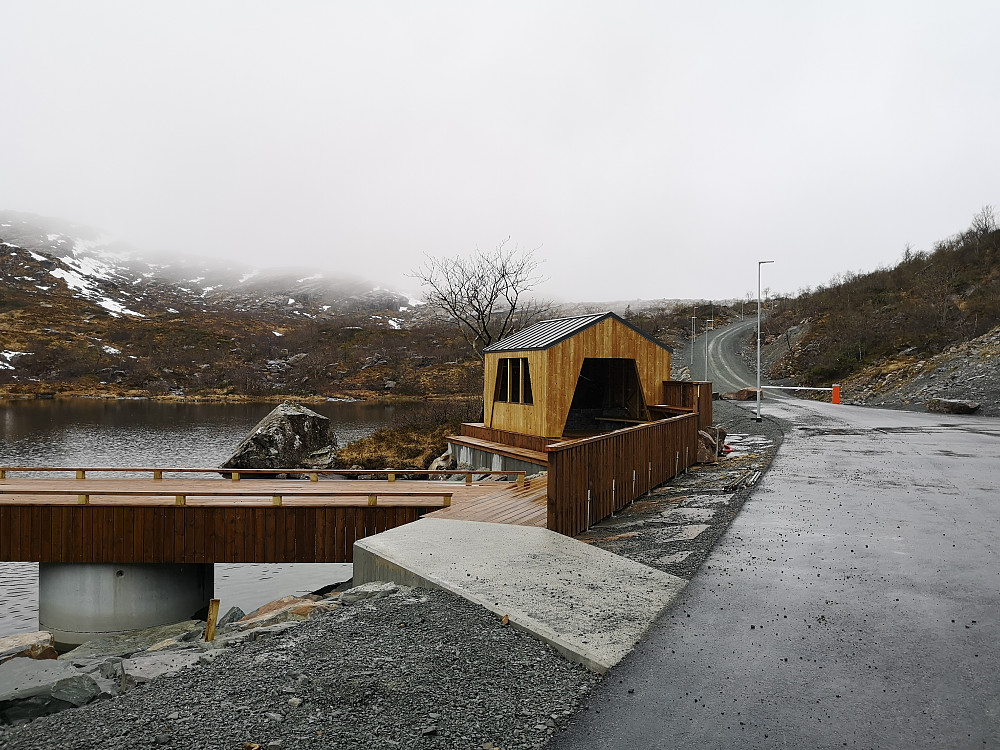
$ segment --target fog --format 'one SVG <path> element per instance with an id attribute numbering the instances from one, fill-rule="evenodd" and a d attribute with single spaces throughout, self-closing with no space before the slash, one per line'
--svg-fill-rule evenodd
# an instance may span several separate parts
<path id="1" fill-rule="evenodd" d="M 544 295 L 570 300 L 741 297 L 757 288 L 757 261 L 765 259 L 763 286 L 780 293 L 825 283 L 835 274 L 895 263 L 908 243 L 920 250 L 966 227 L 982 205 L 1000 202 L 1000 150 L 997 146 L 1000 4 L 988 2 L 635 2 L 186 2 L 154 3 L 0 0 L 4 42 L 0 47 L 0 207 L 92 224 L 151 253 L 175 253 L 268 267 L 288 265 L 363 276 L 389 287 L 415 289 L 407 273 L 427 254 L 454 255 L 495 246 L 506 238 L 543 259 Z"/>

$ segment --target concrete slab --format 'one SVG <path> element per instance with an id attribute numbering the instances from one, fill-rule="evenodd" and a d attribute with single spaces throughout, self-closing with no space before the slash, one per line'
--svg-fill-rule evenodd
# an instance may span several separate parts
<path id="1" fill-rule="evenodd" d="M 657 535 L 657 541 L 666 543 L 667 542 L 690 541 L 694 539 L 707 529 L 711 527 L 707 524 L 692 524 L 683 526 L 671 525 L 665 525 Z"/>
<path id="2" fill-rule="evenodd" d="M 598 672 L 607 672 L 632 649 L 665 607 L 681 592 L 687 581 L 545 529 L 498 524 L 425 518 L 354 543 L 354 582 L 389 581 L 404 585 L 445 589 L 508 619 L 511 624 L 551 645 L 568 658 Z"/>
<path id="3" fill-rule="evenodd" d="M 703 523 L 711 522 L 715 515 L 715 510 L 708 508 L 677 508 L 661 513 L 662 518 L 666 523 L 673 524 Z"/>
<path id="4" fill-rule="evenodd" d="M 668 565 L 683 563 L 692 553 L 691 551 L 684 551 L 662 556 L 657 559 L 660 564 Z"/>
<path id="5" fill-rule="evenodd" d="M 726 505 L 730 502 L 730 497 L 728 494 L 723 496 L 717 495 L 700 495 L 691 497 L 681 501 L 680 506 L 686 508 L 714 508 Z"/>

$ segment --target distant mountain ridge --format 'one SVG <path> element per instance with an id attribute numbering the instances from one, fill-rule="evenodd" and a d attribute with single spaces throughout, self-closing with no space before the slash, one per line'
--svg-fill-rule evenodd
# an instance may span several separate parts
<path id="1" fill-rule="evenodd" d="M 62 293 L 64 287 L 75 297 L 89 301 L 110 315 L 142 317 L 152 314 L 228 308 L 241 312 L 265 311 L 271 314 L 324 318 L 330 312 L 361 311 L 404 311 L 414 303 L 405 295 L 354 278 L 334 278 L 314 272 L 264 271 L 250 267 L 218 266 L 185 258 L 162 262 L 142 258 L 136 250 L 92 228 L 61 220 L 10 211 L 0 211 L 0 271 L 5 286 L 15 286 L 41 298 Z"/>

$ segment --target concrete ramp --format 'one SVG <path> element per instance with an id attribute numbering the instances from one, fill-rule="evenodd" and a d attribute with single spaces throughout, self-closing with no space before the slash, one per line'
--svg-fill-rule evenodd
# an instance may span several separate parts
<path id="1" fill-rule="evenodd" d="M 354 582 L 389 581 L 404 585 L 447 590 L 509 619 L 509 623 L 552 645 L 569 659 L 603 674 L 620 661 L 634 646 L 664 608 L 674 600 L 687 581 L 545 529 L 488 523 L 427 518 L 354 542 Z"/>

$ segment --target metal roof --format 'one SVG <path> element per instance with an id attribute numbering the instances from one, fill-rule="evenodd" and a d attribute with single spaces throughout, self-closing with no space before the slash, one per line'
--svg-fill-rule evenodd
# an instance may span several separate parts
<path id="1" fill-rule="evenodd" d="M 545 350 L 569 338 L 583 330 L 608 318 L 614 318 L 638 334 L 667 350 L 672 351 L 669 347 L 639 330 L 613 312 L 605 312 L 594 314 L 554 319 L 539 322 L 519 332 L 493 343 L 484 349 L 484 353 Z"/>

